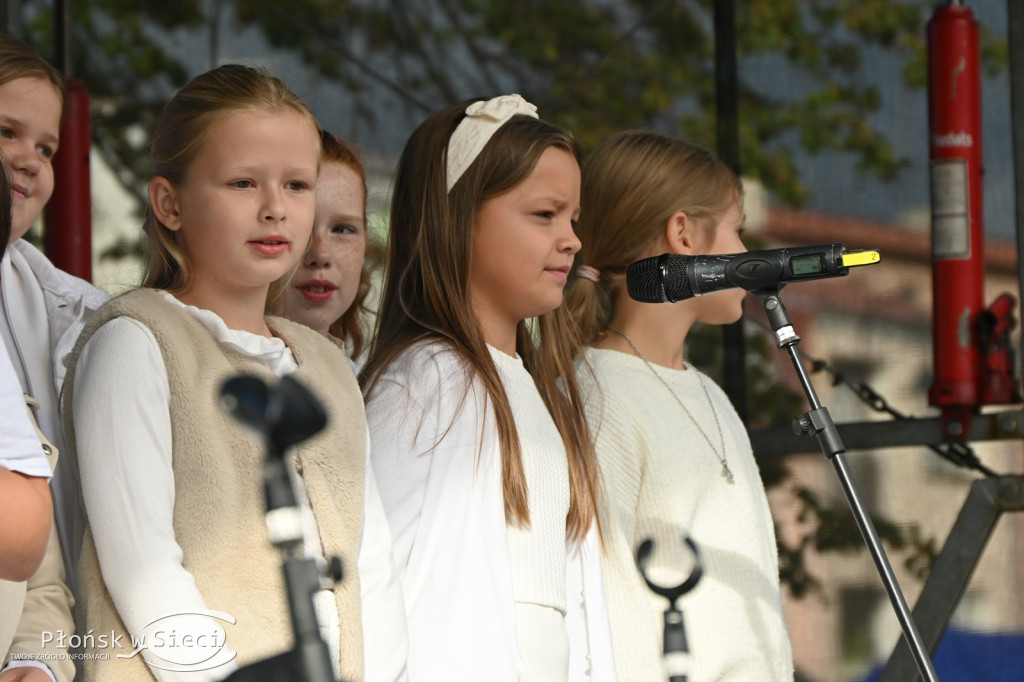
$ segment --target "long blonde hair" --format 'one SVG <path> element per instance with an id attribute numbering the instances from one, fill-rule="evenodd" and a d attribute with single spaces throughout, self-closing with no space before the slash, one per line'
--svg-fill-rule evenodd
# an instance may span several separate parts
<path id="1" fill-rule="evenodd" d="M 447 144 L 470 101 L 437 112 L 420 125 L 407 142 L 397 168 L 392 202 L 387 271 L 378 317 L 376 337 L 361 377 L 367 399 L 388 365 L 417 341 L 442 338 L 458 353 L 484 388 L 495 413 L 500 446 L 504 506 L 507 523 L 527 526 L 530 521 L 527 489 L 520 446 L 511 408 L 470 303 L 469 288 L 471 242 L 475 215 L 485 201 L 516 186 L 528 176 L 547 147 L 558 147 L 580 157 L 577 143 L 569 133 L 549 123 L 524 115 L 515 115 L 497 131 L 449 193 L 446 188 Z M 572 364 L 573 324 L 562 306 L 537 318 L 533 334 L 525 320 L 517 327 L 517 349 L 560 433 L 568 457 L 571 497 L 566 537 L 580 539 L 596 521 L 597 464 Z"/>
<path id="2" fill-rule="evenodd" d="M 599 284 L 577 277 L 566 296 L 566 306 L 579 327 L 579 344 L 591 343 L 607 326 L 613 313 L 614 300 L 623 290 L 627 266 L 640 259 L 664 230 L 669 217 L 680 210 L 706 231 L 709 241 L 726 211 L 742 197 L 742 186 L 734 172 L 708 151 L 683 141 L 649 131 L 626 131 L 609 138 L 590 154 L 584 166 L 581 193 L 582 210 L 577 230 L 582 243 L 578 261 L 601 272 Z"/>
<path id="3" fill-rule="evenodd" d="M 175 94 L 165 107 L 153 133 L 151 151 L 154 176 L 166 178 L 174 187 L 181 187 L 190 167 L 199 154 L 212 128 L 230 114 L 244 112 L 278 113 L 291 109 L 306 120 L 319 141 L 319 125 L 309 108 L 281 81 L 262 70 L 235 64 L 227 64 L 206 72 L 194 78 Z M 148 236 L 148 262 L 142 285 L 178 293 L 187 290 L 192 281 L 192 269 L 185 255 L 178 245 L 174 232 L 165 227 L 149 210 L 143 227 Z"/>

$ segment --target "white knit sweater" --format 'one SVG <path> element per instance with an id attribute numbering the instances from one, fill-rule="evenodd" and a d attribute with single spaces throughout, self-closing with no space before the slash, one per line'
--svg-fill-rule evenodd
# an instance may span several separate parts
<path id="1" fill-rule="evenodd" d="M 782 611 L 774 530 L 768 506 L 746 431 L 721 388 L 695 370 L 656 369 L 692 415 L 692 420 L 645 363 L 635 356 L 611 350 L 587 349 L 577 371 L 586 398 L 588 419 L 593 430 L 605 488 L 600 510 L 607 552 L 604 574 L 619 681 L 664 679 L 661 669 L 662 615 L 668 601 L 649 592 L 634 564 L 635 549 L 648 537 L 656 540 L 651 570 L 664 585 L 678 583 L 689 571 L 689 553 L 682 549 L 681 540 L 688 534 L 698 545 L 704 564 L 704 577 L 692 592 L 680 599 L 692 658 L 691 682 L 731 680 L 790 681 L 793 677 L 792 651 Z M 693 421 L 697 420 L 716 450 L 721 451 L 716 415 L 735 484 L 730 486 L 721 475 L 722 465 Z"/>
<path id="2" fill-rule="evenodd" d="M 521 360 L 491 351 L 513 411 L 528 481 L 532 530 L 515 529 L 505 522 L 499 448 L 493 413 L 479 381 L 468 378 L 465 363 L 445 344 L 426 342 L 413 346 L 390 365 L 368 399 L 366 408 L 372 446 L 372 463 L 393 534 L 396 563 L 401 574 L 409 631 L 409 679 L 448 682 L 533 680 L 533 654 L 547 648 L 560 657 L 567 637 L 570 680 L 611 680 L 608 670 L 592 657 L 592 648 L 606 650 L 609 635 L 600 579 L 589 581 L 587 570 L 600 567 L 565 545 L 565 520 L 569 502 L 566 458 L 558 432 Z M 523 615 L 544 632 L 522 632 Z"/>
<path id="3" fill-rule="evenodd" d="M 516 601 L 543 605 L 566 612 L 566 519 L 569 509 L 569 486 L 567 462 L 560 435 L 530 375 L 519 358 L 491 349 L 491 354 L 497 368 L 516 421 L 516 429 L 520 442 L 529 499 L 530 526 L 520 527 L 510 524 L 507 530 L 510 565 Z"/>

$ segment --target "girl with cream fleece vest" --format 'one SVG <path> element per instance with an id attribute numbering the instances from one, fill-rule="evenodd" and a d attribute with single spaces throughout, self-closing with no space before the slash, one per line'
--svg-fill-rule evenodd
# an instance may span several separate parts
<path id="1" fill-rule="evenodd" d="M 689 572 L 692 559 L 682 540 L 689 534 L 701 551 L 705 571 L 700 583 L 680 600 L 692 657 L 691 682 L 790 682 L 793 677 L 792 653 L 782 609 L 777 553 L 772 520 L 746 430 L 721 388 L 684 360 L 684 343 L 692 325 L 732 323 L 742 315 L 743 290 L 725 291 L 668 305 L 635 302 L 627 295 L 625 277 L 629 263 L 659 254 L 722 254 L 746 251 L 741 239 L 743 222 L 742 187 L 732 170 L 701 148 L 654 133 L 637 131 L 617 134 L 592 152 L 583 171 L 582 198 L 586 211 L 580 225 L 582 266 L 566 299 L 589 345 L 581 350 L 578 371 L 606 491 L 599 509 L 608 553 L 604 571 L 619 680 L 642 682 L 665 679 L 661 658 L 663 613 L 668 603 L 648 590 L 633 561 L 639 546 L 648 537 L 656 542 L 648 569 L 658 584 L 680 584 Z"/>
<path id="2" fill-rule="evenodd" d="M 149 186 L 149 265 L 143 287 L 111 301 L 90 320 L 76 348 L 64 395 L 69 444 L 79 461 L 89 527 L 79 563 L 80 631 L 107 637 L 87 642 L 86 680 L 220 680 L 236 668 L 289 650 L 293 644 L 280 556 L 270 543 L 264 521 L 261 441 L 218 408 L 219 385 L 240 371 L 271 379 L 291 373 L 317 393 L 328 412 L 328 428 L 295 448 L 293 478 L 302 509 L 306 554 L 319 558 L 340 556 L 346 569 L 343 581 L 314 595 L 320 630 L 342 680 L 364 680 L 361 574 L 368 566 L 390 572 L 390 556 L 366 557 L 361 542 L 363 533 L 386 533 L 386 523 L 371 530 L 365 504 L 367 447 L 365 419 L 356 381 L 340 348 L 307 327 L 263 314 L 272 284 L 292 271 L 310 239 L 320 155 L 319 126 L 309 109 L 278 79 L 251 68 L 228 64 L 196 77 L 170 100 L 153 135 L 154 179 Z M 400 658 L 404 650 L 404 624 L 398 624 L 394 650 Z"/>

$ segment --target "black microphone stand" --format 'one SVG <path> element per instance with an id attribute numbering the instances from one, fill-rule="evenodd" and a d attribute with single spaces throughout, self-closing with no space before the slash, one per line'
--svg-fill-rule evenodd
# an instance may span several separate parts
<path id="1" fill-rule="evenodd" d="M 863 538 L 875 564 L 901 627 L 905 639 L 912 652 L 918 670 L 925 682 L 937 682 L 937 676 L 872 521 L 864 506 L 845 458 L 845 446 L 827 408 L 822 405 L 803 365 L 796 347 L 800 340 L 779 295 L 780 286 L 751 292 L 762 300 L 779 348 L 788 352 L 812 410 L 796 418 L 792 424 L 797 435 L 815 435 L 823 453 L 833 465 Z"/>
<path id="2" fill-rule="evenodd" d="M 294 640 L 293 649 L 238 669 L 226 679 L 230 682 L 335 682 L 329 650 L 321 636 L 314 606 L 314 594 L 321 588 L 322 572 L 313 558 L 303 557 L 303 532 L 301 514 L 289 476 L 285 455 L 288 449 L 318 432 L 326 425 L 327 418 L 322 406 L 312 394 L 296 380 L 286 376 L 271 390 L 262 380 L 252 376 L 237 376 L 224 382 L 221 391 L 221 406 L 238 420 L 259 431 L 264 438 L 267 454 L 262 468 L 267 511 L 265 519 L 271 542 L 284 554 L 283 568 Z M 336 556 L 328 561 L 328 578 L 341 581 L 341 562 Z"/>
<path id="3" fill-rule="evenodd" d="M 637 567 L 647 586 L 651 591 L 668 600 L 669 604 L 663 615 L 663 666 L 669 682 L 687 682 L 690 668 L 689 647 L 685 629 L 683 614 L 678 605 L 679 598 L 692 590 L 703 576 L 703 566 L 700 554 L 694 541 L 688 535 L 684 540 L 694 556 L 694 565 L 688 577 L 680 584 L 673 586 L 666 586 L 655 583 L 648 576 L 647 567 L 654 545 L 654 540 L 649 538 L 644 540 L 637 550 L 636 559 Z"/>

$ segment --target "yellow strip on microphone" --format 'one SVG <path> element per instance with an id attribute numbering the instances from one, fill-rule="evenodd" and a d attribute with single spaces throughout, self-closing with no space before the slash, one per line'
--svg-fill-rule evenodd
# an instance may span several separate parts
<path id="1" fill-rule="evenodd" d="M 874 264 L 880 262 L 880 253 L 876 250 L 857 250 L 859 251 L 846 252 L 842 254 L 841 260 L 844 267 L 850 267 Z"/>

